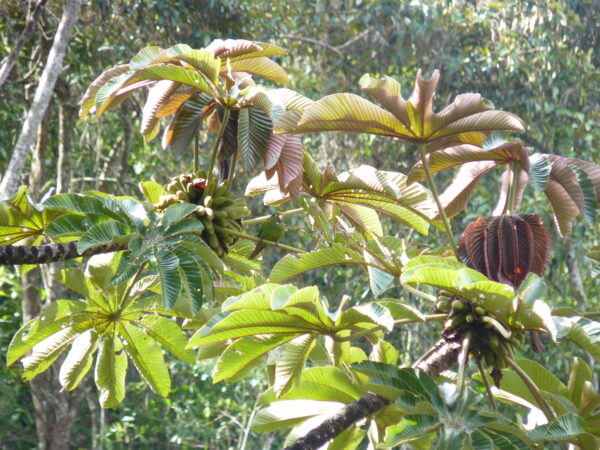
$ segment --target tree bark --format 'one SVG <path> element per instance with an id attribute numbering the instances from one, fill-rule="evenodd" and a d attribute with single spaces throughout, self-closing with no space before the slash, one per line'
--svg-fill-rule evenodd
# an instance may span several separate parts
<path id="1" fill-rule="evenodd" d="M 59 364 L 55 364 L 45 372 L 39 375 L 30 381 L 31 394 L 35 411 L 36 428 L 38 439 L 38 447 L 43 450 L 68 449 L 73 424 L 78 411 L 79 395 L 61 391 L 61 387 L 58 381 Z M 41 299 L 39 295 L 40 275 L 37 268 L 23 275 L 22 280 L 24 293 L 23 304 L 23 318 L 25 322 L 31 320 L 39 313 L 41 305 Z"/>
<path id="2" fill-rule="evenodd" d="M 372 393 L 368 393 L 356 401 L 345 406 L 337 414 L 323 422 L 284 450 L 310 450 L 319 448 L 338 435 L 348 427 L 392 403 L 390 400 Z M 447 342 L 442 339 L 436 344 L 420 359 L 415 363 L 413 367 L 421 370 L 429 376 L 435 378 L 443 371 L 447 369 L 456 362 L 461 349 L 461 344 L 457 342 Z"/>
<path id="3" fill-rule="evenodd" d="M 58 133 L 59 137 L 58 148 L 56 176 L 56 194 L 68 192 L 71 179 L 70 157 L 72 141 L 73 131 L 75 127 L 76 108 L 70 103 L 71 97 L 67 86 L 65 90 L 65 99 L 59 102 L 59 124 Z"/>
<path id="4" fill-rule="evenodd" d="M 17 142 L 4 177 L 0 185 L 0 198 L 9 198 L 16 192 L 22 172 L 26 162 L 28 153 L 35 139 L 37 131 L 47 108 L 57 79 L 60 73 L 70 36 L 80 11 L 82 0 L 67 0 L 61 21 L 59 25 L 43 72 L 30 109 L 24 122 L 22 130 Z"/>
<path id="5" fill-rule="evenodd" d="M 128 249 L 126 244 L 109 243 L 90 248 L 79 254 L 77 248 L 77 241 L 61 244 L 52 244 L 37 246 L 16 246 L 10 245 L 4 246 L 0 246 L 0 265 L 44 264 L 59 261 L 81 257 L 89 257 L 97 254 L 114 252 Z"/>
<path id="6" fill-rule="evenodd" d="M 13 49 L 0 68 L 0 88 L 2 87 L 9 75 L 15 63 L 18 54 L 23 46 L 30 38 L 33 32 L 34 27 L 40 18 L 48 0 L 39 0 L 35 6 L 31 15 L 31 16 Z"/>

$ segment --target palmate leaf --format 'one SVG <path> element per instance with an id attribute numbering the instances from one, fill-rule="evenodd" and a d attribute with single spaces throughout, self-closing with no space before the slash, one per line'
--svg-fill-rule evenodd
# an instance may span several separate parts
<path id="1" fill-rule="evenodd" d="M 181 84 L 177 82 L 169 80 L 159 80 L 153 87 L 149 89 L 148 96 L 142 112 L 142 120 L 140 132 L 145 135 L 155 126 L 156 118 L 156 114 L 158 110 L 171 95 L 178 89 Z M 151 140 L 146 137 L 147 141 Z"/>
<path id="2" fill-rule="evenodd" d="M 217 363 L 213 377 L 213 382 L 216 383 L 222 380 L 227 380 L 236 376 L 248 367 L 252 367 L 258 360 L 264 358 L 269 351 L 286 343 L 298 336 L 298 333 L 291 333 L 271 336 L 267 335 L 250 336 L 239 339 L 231 344 L 222 353 Z"/>
<path id="3" fill-rule="evenodd" d="M 296 257 L 292 255 L 287 255 L 276 264 L 270 274 L 269 279 L 272 282 L 281 282 L 289 279 L 297 275 L 308 271 L 340 264 L 351 264 L 362 265 L 364 262 L 363 258 L 356 252 L 341 244 L 337 243 L 328 248 L 325 248 Z"/>
<path id="4" fill-rule="evenodd" d="M 572 413 L 570 413 L 559 417 L 551 423 L 537 427 L 528 434 L 530 438 L 537 442 L 542 441 L 549 441 L 553 442 L 560 441 L 570 441 L 587 431 L 587 427 L 585 421 L 577 415 Z"/>
<path id="5" fill-rule="evenodd" d="M 165 398 L 170 392 L 171 381 L 161 348 L 156 341 L 133 324 L 123 323 L 119 325 L 119 331 L 122 337 L 123 345 L 124 350 L 132 360 L 136 368 L 142 377 L 155 393 Z"/>
<path id="6" fill-rule="evenodd" d="M 419 70 L 414 90 L 407 102 L 402 96 L 399 83 L 391 78 L 373 79 L 366 75 L 360 79 L 361 88 L 383 106 L 382 108 L 353 94 L 336 94 L 325 97 L 306 108 L 297 128 L 293 127 L 284 131 L 293 132 L 328 131 L 362 132 L 384 135 L 415 142 L 428 143 L 454 136 L 467 144 L 478 144 L 482 141 L 481 136 L 495 130 L 513 130 L 520 131 L 524 129 L 520 119 L 509 113 L 492 110 L 478 94 L 464 94 L 457 97 L 454 102 L 439 113 L 434 113 L 432 109 L 432 101 L 439 79 L 439 72 L 435 70 L 430 80 L 424 80 Z"/>
<path id="7" fill-rule="evenodd" d="M 50 305 L 44 312 L 21 327 L 13 337 L 7 353 L 7 366 L 9 366 L 28 353 L 33 347 L 54 334 L 68 327 L 89 321 L 93 318 L 92 312 L 86 310 L 87 306 L 84 302 L 72 300 L 57 300 Z"/>
<path id="8" fill-rule="evenodd" d="M 80 119 L 84 119 L 95 105 L 95 99 L 99 89 L 112 79 L 128 71 L 130 66 L 127 63 L 122 65 L 119 65 L 106 70 L 97 78 L 90 85 L 87 89 L 80 103 L 80 108 L 79 115 Z"/>
<path id="9" fill-rule="evenodd" d="M 600 195 L 600 167 L 585 161 L 574 158 L 567 158 L 556 155 L 541 155 L 551 164 L 549 177 L 544 191 L 552 206 L 561 236 L 567 234 L 571 231 L 572 223 L 579 213 L 590 222 L 594 223 Z"/>
<path id="10" fill-rule="evenodd" d="M 499 319 L 506 323 L 512 311 L 512 300 L 515 292 L 507 285 L 490 280 L 478 271 L 467 268 L 453 258 L 449 258 L 434 256 L 420 256 L 410 260 L 405 264 L 404 271 L 401 277 L 401 282 L 411 284 L 423 283 L 447 290 L 467 299 L 475 305 L 483 308 Z"/>
<path id="11" fill-rule="evenodd" d="M 107 335 L 102 338 L 100 345 L 99 354 L 96 361 L 95 372 L 95 379 L 97 387 L 100 392 L 99 402 L 103 408 L 112 408 L 118 406 L 124 398 L 125 394 L 125 383 L 128 361 L 126 354 L 120 350 L 122 346 L 119 340 L 119 353 L 117 353 L 115 342 L 116 339 Z"/>
<path id="12" fill-rule="evenodd" d="M 72 390 L 81 382 L 83 378 L 88 372 L 92 366 L 93 362 L 93 356 L 98 344 L 98 335 L 92 330 L 88 330 L 77 337 L 74 341 L 71 349 L 60 369 L 59 378 L 60 382 L 64 389 L 68 390 Z"/>
<path id="13" fill-rule="evenodd" d="M 256 57 L 231 62 L 231 70 L 235 72 L 244 72 L 271 80 L 280 83 L 287 83 L 291 80 L 284 69 L 277 63 L 267 57 Z"/>
<path id="14" fill-rule="evenodd" d="M 265 405 L 280 400 L 305 399 L 309 400 L 330 401 L 334 401 L 344 403 L 350 403 L 360 398 L 366 392 L 357 382 L 352 380 L 344 370 L 338 367 L 328 365 L 321 367 L 310 367 L 305 369 L 302 373 L 301 382 L 296 385 L 286 392 L 277 397 L 272 387 L 260 396 L 259 405 Z"/>
<path id="15" fill-rule="evenodd" d="M 80 254 L 89 248 L 96 246 L 113 242 L 127 242 L 131 237 L 126 236 L 131 233 L 131 229 L 122 223 L 112 220 L 108 220 L 93 226 L 82 236 L 78 242 L 77 247 Z"/>
<path id="16" fill-rule="evenodd" d="M 294 339 L 283 346 L 282 352 L 276 363 L 275 372 L 274 391 L 278 397 L 290 389 L 296 383 L 300 380 L 302 372 L 306 363 L 309 354 L 315 344 L 315 335 L 311 334 L 305 334 Z"/>
<path id="17" fill-rule="evenodd" d="M 34 239 L 42 235 L 48 222 L 55 219 L 61 213 L 54 213 L 47 217 L 49 213 L 39 210 L 31 203 L 27 193 L 26 187 L 21 186 L 12 198 L 0 203 L 0 245 L 11 245 L 20 241 Z"/>
<path id="18" fill-rule="evenodd" d="M 201 345 L 249 336 L 261 334 L 283 334 L 296 333 L 300 334 L 324 331 L 313 324 L 302 320 L 299 317 L 290 315 L 284 312 L 277 311 L 255 310 L 244 310 L 240 311 L 235 311 L 210 328 L 206 326 L 195 334 L 190 341 L 190 346 Z"/>
<path id="19" fill-rule="evenodd" d="M 187 337 L 176 322 L 165 317 L 157 315 L 147 315 L 141 320 L 136 322 L 136 325 L 142 329 L 153 339 L 175 356 L 181 360 L 191 364 L 195 362 L 195 357 L 194 353 L 186 348 L 188 341 Z"/>
<path id="20" fill-rule="evenodd" d="M 205 107 L 211 102 L 211 98 L 204 93 L 200 93 L 191 97 L 183 103 L 169 124 L 163 135 L 162 145 L 164 149 L 169 149 L 176 155 L 182 155 L 192 142 L 205 116 Z"/>
<path id="21" fill-rule="evenodd" d="M 479 161 L 494 161 L 498 164 L 506 164 L 514 161 L 520 164 L 525 171 L 529 169 L 528 149 L 522 145 L 521 141 L 517 140 L 513 142 L 506 142 L 492 149 L 486 150 L 474 145 L 461 145 L 430 153 L 427 156 L 431 173 L 435 173 L 460 165 L 470 162 Z M 415 181 L 420 181 L 425 179 L 425 174 L 421 160 L 413 166 L 408 176 L 407 182 L 411 183 Z"/>
<path id="22" fill-rule="evenodd" d="M 268 433 L 283 428 L 292 427 L 311 417 L 322 415 L 332 415 L 345 405 L 339 402 L 308 400 L 282 400 L 274 403 L 258 411 L 252 424 L 252 429 L 256 431 Z"/>
<path id="23" fill-rule="evenodd" d="M 447 216 L 451 218 L 460 213 L 466 206 L 470 196 L 477 184 L 480 178 L 487 172 L 496 166 L 496 163 L 492 161 L 478 161 L 464 164 L 460 168 L 453 181 L 440 195 L 440 200 Z M 436 211 L 435 217 L 439 217 L 439 212 Z"/>
<path id="24" fill-rule="evenodd" d="M 272 123 L 267 113 L 257 107 L 241 109 L 239 113 L 237 133 L 237 139 L 240 156 L 243 164 L 249 170 L 257 166 L 263 160 L 272 131 Z"/>

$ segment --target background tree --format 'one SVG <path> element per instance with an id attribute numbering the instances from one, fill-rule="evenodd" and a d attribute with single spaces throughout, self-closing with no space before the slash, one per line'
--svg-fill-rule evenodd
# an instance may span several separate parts
<path id="1" fill-rule="evenodd" d="M 339 10 L 287 2 L 286 6 L 245 2 L 207 6 L 204 10 L 192 8 L 185 2 L 166 2 L 149 5 L 123 1 L 103 8 L 83 5 L 81 28 L 74 36 L 75 52 L 68 54 L 66 78 L 71 98 L 59 98 L 67 105 L 76 103 L 88 82 L 109 65 L 126 60 L 148 41 L 165 47 L 180 40 L 199 48 L 218 36 L 238 36 L 284 44 L 291 52 L 284 65 L 294 80 L 292 86 L 315 100 L 322 95 L 339 91 L 358 91 L 358 78 L 365 72 L 394 75 L 405 85 L 411 84 L 418 67 L 442 69 L 443 79 L 437 98 L 447 103 L 456 92 L 474 90 L 482 93 L 502 107 L 523 117 L 531 129 L 522 139 L 541 152 L 581 157 L 595 162 L 597 118 L 593 112 L 598 93 L 585 88 L 597 66 L 595 9 L 583 2 L 559 3 L 552 6 L 504 2 L 496 9 L 483 4 L 448 6 L 434 2 L 398 6 L 394 3 L 338 4 Z M 145 146 L 138 134 L 141 106 L 127 105 L 115 115 L 106 115 L 98 121 L 79 124 L 71 147 L 63 145 L 77 170 L 68 191 L 98 188 L 109 190 L 125 187 L 120 193 L 132 192 L 125 182 L 136 173 L 151 171 L 157 181 L 164 182 L 181 165 L 154 145 Z M 314 134 L 304 140 L 320 164 L 325 153 L 342 170 L 364 163 L 406 171 L 411 163 L 399 161 L 397 149 L 384 140 L 377 140 L 378 152 L 373 151 L 370 136 L 328 136 Z M 556 245 L 550 269 L 551 297 L 564 299 L 564 304 L 592 310 L 596 283 L 586 270 L 580 270 L 584 290 L 577 288 L 578 284 L 567 283 L 578 266 L 584 269 L 580 241 L 585 247 L 596 238 L 589 235 L 584 239 L 584 225 L 576 224 L 569 248 Z M 25 51 L 3 92 L 11 100 L 3 104 L 3 123 L 16 125 L 5 128 L 3 154 L 8 155 L 15 138 L 22 106 L 35 72 L 35 63 L 48 48 L 43 46 L 43 34 L 37 32 L 29 52 Z M 342 266 L 314 275 L 304 275 L 303 282 L 333 287 L 329 298 L 340 298 L 346 293 L 356 298 L 366 292 L 357 282 L 346 288 L 345 280 L 353 279 L 357 273 Z M 457 233 L 477 215 L 490 215 L 495 176 L 483 179 L 465 216 L 458 216 Z M 56 114 L 49 116 L 45 157 L 48 181 L 55 176 L 54 164 L 60 139 Z M 436 339 L 425 327 L 422 332 L 403 330 L 398 333 L 399 346 L 421 352 Z M 4 35 L 16 43 L 23 23 L 18 4 L 2 8 L 12 20 L 5 20 Z M 548 224 L 551 217 L 534 195 L 526 196 L 521 210 L 539 212 Z M 61 5 L 51 5 L 42 27 L 54 30 Z M 569 367 L 548 353 L 544 362 L 565 378 Z M 67 113 L 65 130 L 75 129 L 75 116 Z M 115 426 L 127 435 L 129 422 L 116 422 Z M 102 36 L 93 30 L 100 21 L 107 25 Z M 295 23 L 298 11 L 312 20 Z M 386 294 L 399 299 L 401 293 L 392 288 Z M 265 256 L 276 261 L 278 249 Z M 326 45 L 318 45 L 299 38 L 311 38 Z M 351 161 L 345 149 L 356 148 Z M 151 430 L 144 436 L 133 439 L 153 439 Z M 130 28 L 133 41 L 121 32 Z M 155 17 L 158 26 L 150 26 L 149 17 Z M 181 20 L 178 11 L 186 11 L 186 20 Z M 445 52 L 436 44 L 445 40 Z M 564 354 L 572 355 L 572 347 L 567 347 Z M 312 69 L 309 76 L 304 76 L 307 66 Z M 389 62 L 389 67 L 381 67 L 381 61 Z M 384 221 L 385 230 L 393 229 Z M 586 300 L 580 294 L 590 292 Z"/>

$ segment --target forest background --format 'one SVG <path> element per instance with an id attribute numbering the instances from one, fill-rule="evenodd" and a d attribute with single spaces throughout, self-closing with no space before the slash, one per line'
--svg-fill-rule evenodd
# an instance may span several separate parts
<path id="1" fill-rule="evenodd" d="M 458 92 L 479 92 L 500 108 L 520 116 L 528 127 L 521 139 L 536 151 L 600 162 L 599 62 L 600 6 L 597 0 L 517 1 L 323 1 L 103 0 L 83 2 L 56 87 L 38 135 L 23 181 L 38 200 L 60 178 L 66 193 L 94 189 L 116 194 L 132 194 L 141 175 L 164 184 L 183 164 L 161 149 L 159 141 L 146 144 L 139 133 L 142 99 L 133 97 L 119 109 L 96 120 L 77 121 L 78 103 L 88 85 L 105 68 L 126 61 L 146 44 L 166 47 L 181 42 L 198 49 L 216 38 L 241 38 L 274 43 L 290 51 L 279 61 L 292 78 L 289 87 L 315 100 L 333 92 L 359 92 L 358 79 L 365 73 L 394 76 L 404 86 L 411 86 L 419 67 L 427 74 L 438 68 L 443 76 L 435 101 L 447 105 Z M 168 400 L 152 395 L 143 382 L 128 381 L 128 395 L 120 407 L 103 412 L 98 406 L 96 389 L 90 379 L 72 394 L 60 393 L 50 371 L 31 383 L 22 382 L 20 367 L 7 368 L 2 357 L 0 373 L 0 448 L 31 448 L 49 438 L 41 430 L 54 426 L 59 415 L 63 426 L 72 429 L 70 440 L 72 447 L 189 446 L 267 448 L 279 440 L 278 435 L 262 436 L 248 429 L 257 396 L 266 387 L 266 376 L 259 371 L 237 384 L 211 383 L 212 360 L 191 366 L 174 360 L 170 362 L 174 388 Z M 4 174 L 38 84 L 65 2 L 49 0 L 6 81 L 0 88 L 0 173 Z M 593 264 L 585 258 L 585 249 L 598 243 L 598 232 L 579 220 L 566 238 L 559 239 L 555 229 L 553 255 L 546 279 L 551 290 L 547 297 L 577 309 L 599 309 L 599 286 Z M 386 139 L 367 135 L 320 134 L 304 136 L 305 146 L 319 164 L 331 161 L 339 171 L 366 163 L 378 168 L 406 172 L 413 163 Z M 12 336 L 22 324 L 23 317 L 35 313 L 47 296 L 35 272 L 22 281 L 10 267 L 0 267 L 0 354 L 4 355 Z M 363 273 L 345 266 L 303 276 L 304 285 L 315 284 L 330 298 L 348 295 L 358 299 L 369 294 L 366 275 L 363 283 L 351 282 Z M 0 58 L 10 54 L 35 6 L 35 1 L 5 0 L 0 3 Z M 423 351 L 437 339 L 439 331 L 430 325 L 396 331 L 395 342 L 405 358 Z M 461 229 L 477 216 L 489 216 L 499 187 L 491 176 L 480 183 L 467 212 L 458 217 Z M 535 359 L 564 380 L 574 356 L 587 357 L 573 346 L 559 345 Z M 552 224 L 550 208 L 531 191 L 521 209 L 542 215 L 546 224 Z M 254 216 L 270 213 L 256 198 L 250 202 Z M 285 253 L 272 248 L 264 258 L 267 266 Z M 285 242 L 295 246 L 295 234 L 289 232 Z M 40 407 L 40 392 L 51 408 Z M 585 358 L 597 374 L 593 359 Z M 385 294 L 394 297 L 394 288 Z"/>

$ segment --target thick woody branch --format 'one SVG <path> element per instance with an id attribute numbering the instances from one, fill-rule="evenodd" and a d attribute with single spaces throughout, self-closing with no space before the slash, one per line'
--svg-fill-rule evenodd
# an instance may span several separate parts
<path id="1" fill-rule="evenodd" d="M 120 244 L 112 243 L 96 246 L 88 249 L 80 254 L 77 249 L 77 241 L 63 244 L 53 244 L 38 246 L 16 246 L 10 245 L 4 246 L 0 246 L 0 265 L 42 264 L 81 257 L 87 257 L 99 254 L 119 251 L 127 249 L 127 244 Z"/>
<path id="2" fill-rule="evenodd" d="M 347 428 L 362 419 L 391 404 L 390 400 L 373 393 L 368 393 L 356 401 L 347 405 L 335 415 L 328 419 L 299 439 L 295 443 L 283 450 L 306 450 L 319 448 L 338 435 Z M 457 361 L 461 346 L 460 342 L 448 342 L 440 340 L 421 358 L 412 366 L 421 370 L 433 379 Z"/>

